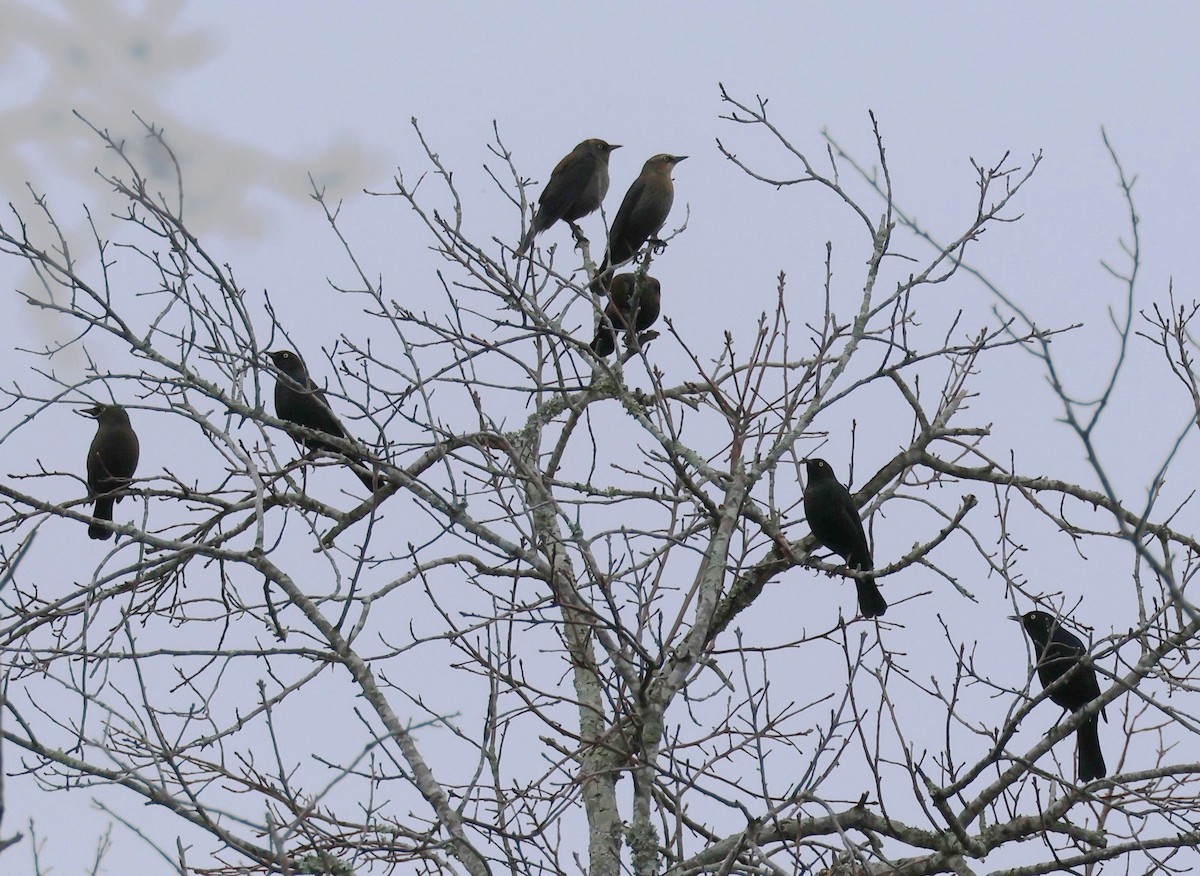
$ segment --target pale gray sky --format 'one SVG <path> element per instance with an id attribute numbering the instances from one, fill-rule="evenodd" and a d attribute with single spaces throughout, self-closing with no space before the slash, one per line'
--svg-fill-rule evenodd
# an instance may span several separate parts
<path id="1" fill-rule="evenodd" d="M 1120 305 L 1120 287 L 1100 268 L 1100 258 L 1119 265 L 1128 219 L 1099 130 L 1104 126 L 1136 188 L 1144 255 L 1140 306 L 1163 300 L 1172 279 L 1179 300 L 1196 298 L 1196 105 L 1200 76 L 1194 55 L 1200 8 L 1186 3 L 603 3 L 161 2 L 0 0 L 0 73 L 9 85 L 0 96 L 0 186 L 6 199 L 28 204 L 27 179 L 84 231 L 81 204 L 104 200 L 90 169 L 103 160 L 74 109 L 98 126 L 134 132 L 132 111 L 163 127 L 183 162 L 190 217 L 251 293 L 268 290 L 309 362 L 340 333 L 367 333 L 371 324 L 327 288 L 350 273 L 308 194 L 308 172 L 345 198 L 343 220 L 387 292 L 409 306 L 437 307 L 441 300 L 426 239 L 397 199 L 370 199 L 361 190 L 387 190 L 397 165 L 414 174 L 424 166 L 410 120 L 415 117 L 471 202 L 467 228 L 479 238 L 518 242 L 521 219 L 483 173 L 494 121 L 521 172 L 543 183 L 557 160 L 581 139 L 594 136 L 625 145 L 612 159 L 609 215 L 647 156 L 662 151 L 691 156 L 677 170 L 673 228 L 690 208 L 689 226 L 654 267 L 664 289 L 664 312 L 693 346 L 717 356 L 725 329 L 748 339 L 759 312 L 773 307 L 778 272 L 786 271 L 797 310 L 819 303 L 826 241 L 834 240 L 835 279 L 857 281 L 867 254 L 861 232 L 826 191 L 808 185 L 775 192 L 751 182 L 717 152 L 716 138 L 765 172 L 799 173 L 763 135 L 721 120 L 720 82 L 738 99 L 768 98 L 775 123 L 812 157 L 823 154 L 823 128 L 864 161 L 873 159 L 869 110 L 878 116 L 899 204 L 942 238 L 957 232 L 975 206 L 973 159 L 992 165 L 1009 151 L 1023 167 L 1040 150 L 1044 163 L 1016 206 L 1024 219 L 991 231 L 967 255 L 1043 325 L 1087 324 L 1054 344 L 1073 388 L 1082 397 L 1095 390 L 1116 349 L 1106 309 Z M 1014 352 L 979 378 L 978 419 L 995 424 L 993 446 L 1014 448 L 1028 469 L 1091 483 L 1077 444 L 1055 420 L 1058 411 L 1033 358 Z M 1132 497 L 1145 489 L 1189 413 L 1145 346 L 1137 348 L 1116 395 L 1117 412 L 1098 437 L 1120 488 Z M 3 834 L 34 816 L 57 874 L 82 872 L 107 819 L 89 811 L 86 793 L 46 800 L 11 782 Z M 1129 564 L 1083 567 L 1060 545 L 1026 573 L 1085 597 L 1079 614 L 1102 631 L 1122 625 L 1119 586 Z M 7 294 L 0 303 L 10 341 L 2 353 L 10 380 L 30 365 L 8 348 L 49 339 L 58 328 Z M 963 278 L 921 305 L 965 310 L 967 325 L 986 324 L 993 302 L 984 288 Z M 5 474 L 28 452 L 61 469 L 82 461 L 83 447 L 37 447 L 23 434 L 3 448 Z M 860 440 L 861 471 L 892 454 L 896 440 L 882 429 Z M 1004 606 L 997 583 L 981 606 L 962 605 L 962 616 L 983 632 Z M 108 872 L 125 872 L 143 853 L 135 838 L 118 830 Z M 662 367 L 680 380 L 688 362 L 666 337 L 653 350 Z M 887 532 L 879 522 L 876 553 L 904 551 L 917 536 Z M 0 261 L 0 281 L 9 290 L 29 278 L 9 260 Z M 789 610 L 785 587 L 764 593 L 775 613 Z M 569 250 L 567 231 L 558 225 L 539 240 Z M 1178 472 L 1196 471 L 1197 446 L 1188 440 Z M 848 448 L 831 445 L 830 460 L 844 477 Z M 1192 484 L 1170 482 L 1167 496 L 1182 501 Z M 594 242 L 601 239 L 599 215 L 583 220 Z M 996 627 L 1017 648 L 1020 632 Z M 882 209 L 855 183 L 865 205 Z M 137 818 L 160 817 L 136 806 Z"/>

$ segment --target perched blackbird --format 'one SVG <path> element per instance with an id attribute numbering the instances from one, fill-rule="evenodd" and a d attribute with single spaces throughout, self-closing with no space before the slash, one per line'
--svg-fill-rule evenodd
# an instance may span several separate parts
<path id="1" fill-rule="evenodd" d="M 1037 660 L 1037 672 L 1043 689 L 1054 687 L 1047 696 L 1066 711 L 1075 712 L 1102 694 L 1093 666 L 1081 664 L 1081 659 L 1088 653 L 1084 643 L 1076 636 L 1062 627 L 1058 619 L 1045 612 L 1035 610 L 1011 619 L 1020 622 L 1033 644 Z M 1104 777 L 1106 769 L 1098 738 L 1098 715 L 1092 715 L 1078 727 L 1076 734 L 1077 742 L 1077 766 L 1079 780 L 1085 782 Z"/>
<path id="2" fill-rule="evenodd" d="M 88 450 L 87 463 L 87 480 L 90 498 L 94 499 L 93 516 L 98 520 L 113 521 L 114 502 L 120 501 L 129 485 L 138 463 L 140 446 L 126 410 L 118 404 L 98 404 L 78 412 L 97 420 L 98 428 Z M 107 540 L 113 535 L 112 531 L 99 523 L 91 522 L 87 532 L 92 539 Z"/>
<path id="3" fill-rule="evenodd" d="M 807 483 L 803 492 L 803 501 L 806 517 L 816 540 L 825 548 L 842 557 L 850 569 L 868 571 L 873 570 L 873 561 L 862 522 L 851 494 L 836 478 L 829 464 L 820 458 L 805 459 L 807 471 Z M 859 612 L 866 618 L 881 616 L 886 612 L 887 603 L 873 580 L 856 579 Z"/>
<path id="4" fill-rule="evenodd" d="M 311 379 L 301 358 L 291 351 L 281 350 L 266 353 L 281 373 L 276 375 L 275 402 L 277 418 L 317 431 L 348 440 L 348 434 L 332 412 L 325 394 Z M 349 454 L 318 438 L 296 436 L 307 448 L 338 454 L 368 471 L 352 468 L 355 474 L 369 490 L 376 490 L 376 479 L 370 471 L 370 464 L 358 456 Z"/>
<path id="5" fill-rule="evenodd" d="M 605 315 L 597 329 L 590 348 L 599 356 L 606 356 L 614 352 L 617 335 L 626 333 L 632 321 L 636 332 L 640 332 L 650 327 L 660 315 L 661 299 L 661 287 L 658 280 L 648 275 L 642 277 L 635 300 L 635 286 L 636 274 L 624 273 L 614 277 L 608 291 L 609 298 L 605 311 Z"/>
<path id="6" fill-rule="evenodd" d="M 658 233 L 665 223 L 673 203 L 674 191 L 671 173 L 675 165 L 687 157 L 660 153 L 646 161 L 640 174 L 626 193 L 610 229 L 605 257 L 596 275 L 601 285 L 607 285 L 608 279 L 606 275 L 614 267 L 634 258 L 644 243 Z"/>
<path id="7" fill-rule="evenodd" d="M 611 152 L 621 147 L 593 137 L 580 143 L 556 165 L 539 199 L 539 206 L 526 235 L 515 255 L 520 256 L 532 245 L 534 238 L 560 220 L 572 223 L 599 208 L 609 188 L 609 161 Z"/>

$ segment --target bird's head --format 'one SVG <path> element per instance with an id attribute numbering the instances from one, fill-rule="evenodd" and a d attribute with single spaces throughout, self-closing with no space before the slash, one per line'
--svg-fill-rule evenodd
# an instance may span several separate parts
<path id="1" fill-rule="evenodd" d="M 807 475 L 810 481 L 814 481 L 836 479 L 831 467 L 825 460 L 818 458 L 807 458 L 802 461 L 806 464 Z"/>
<path id="2" fill-rule="evenodd" d="M 589 151 L 607 160 L 612 151 L 621 148 L 621 144 L 611 144 L 599 138 L 594 138 L 583 141 L 576 149 Z"/>
<path id="3" fill-rule="evenodd" d="M 1057 619 L 1045 612 L 1038 610 L 1034 610 L 1019 616 L 1013 615 L 1008 618 L 1021 623 L 1027 633 L 1035 642 L 1044 643 L 1050 641 L 1054 628 L 1058 626 Z"/>
<path id="4" fill-rule="evenodd" d="M 266 354 L 280 371 L 290 375 L 301 375 L 306 373 L 304 364 L 298 355 L 288 350 L 268 351 Z"/>
<path id="5" fill-rule="evenodd" d="M 669 175 L 674 166 L 689 156 L 673 155 L 665 153 L 661 153 L 648 159 L 643 168 L 643 172 L 649 172 L 664 173 Z"/>
<path id="6" fill-rule="evenodd" d="M 78 414 L 103 422 L 128 422 L 128 415 L 121 405 L 98 403 L 87 408 L 78 410 Z"/>

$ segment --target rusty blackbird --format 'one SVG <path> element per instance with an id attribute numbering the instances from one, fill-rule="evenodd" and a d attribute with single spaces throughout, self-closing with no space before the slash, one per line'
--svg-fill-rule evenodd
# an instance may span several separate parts
<path id="1" fill-rule="evenodd" d="M 661 299 L 661 287 L 658 280 L 648 275 L 642 277 L 640 284 L 636 284 L 636 274 L 624 273 L 614 277 L 608 291 L 608 300 L 604 316 L 596 330 L 595 336 L 590 348 L 599 356 L 604 357 L 614 352 L 617 335 L 626 333 L 632 322 L 635 331 L 640 332 L 650 327 L 660 315 Z M 635 284 L 637 291 L 635 300 Z"/>
<path id="2" fill-rule="evenodd" d="M 640 174 L 626 193 L 610 228 L 606 253 L 596 275 L 602 285 L 609 283 L 606 275 L 614 267 L 634 258 L 644 243 L 658 233 L 665 223 L 673 204 L 674 190 L 671 173 L 675 165 L 687 157 L 662 153 L 654 156 L 646 161 Z"/>
<path id="3" fill-rule="evenodd" d="M 275 404 L 278 418 L 312 430 L 352 441 L 334 414 L 323 391 L 312 381 L 300 356 L 288 350 L 280 350 L 267 353 L 280 373 L 276 375 Z M 377 485 L 375 475 L 370 470 L 370 464 L 360 457 L 349 453 L 317 437 L 307 436 L 294 436 L 308 448 L 341 455 L 352 463 L 351 469 L 368 489 L 374 491 Z"/>
<path id="4" fill-rule="evenodd" d="M 94 499 L 93 517 L 98 521 L 113 521 L 114 503 L 120 501 L 129 486 L 138 463 L 140 447 L 138 437 L 132 428 L 127 411 L 121 405 L 100 403 L 78 412 L 97 420 L 98 428 L 89 448 L 87 458 L 87 481 L 90 498 Z M 112 537 L 112 530 L 97 522 L 91 522 L 87 532 L 92 539 L 106 540 Z"/>
<path id="5" fill-rule="evenodd" d="M 593 138 L 581 142 L 556 165 L 539 199 L 539 205 L 525 237 L 516 252 L 518 257 L 528 250 L 536 236 L 560 220 L 572 223 L 599 208 L 609 188 L 609 161 L 612 151 L 621 147 Z"/>
<path id="6" fill-rule="evenodd" d="M 1081 663 L 1088 650 L 1079 638 L 1062 627 L 1059 620 L 1046 612 L 1035 610 L 1011 619 L 1020 622 L 1032 643 L 1037 661 L 1036 667 L 1043 689 L 1052 688 L 1047 696 L 1066 711 L 1074 712 L 1100 696 L 1101 692 L 1094 667 Z M 1098 715 L 1092 715 L 1079 726 L 1076 733 L 1077 745 L 1077 767 L 1079 780 L 1085 782 L 1104 777 L 1106 768 L 1098 737 Z"/>
<path id="7" fill-rule="evenodd" d="M 803 493 L 803 503 L 807 520 L 816 539 L 821 546 L 841 556 L 850 569 L 868 571 L 873 569 L 872 557 L 858 509 L 850 493 L 836 478 L 829 464 L 821 458 L 806 459 L 807 481 Z M 867 619 L 883 615 L 888 607 L 874 580 L 855 578 L 859 612 Z"/>

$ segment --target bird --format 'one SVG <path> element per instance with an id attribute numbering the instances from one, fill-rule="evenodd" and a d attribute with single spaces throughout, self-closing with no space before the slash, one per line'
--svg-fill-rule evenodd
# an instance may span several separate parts
<path id="1" fill-rule="evenodd" d="M 660 315 L 661 301 L 661 286 L 658 280 L 648 275 L 643 276 L 639 284 L 634 273 L 624 273 L 614 277 L 608 291 L 608 302 L 602 319 L 590 347 L 596 355 L 604 357 L 614 352 L 617 335 L 628 331 L 631 321 L 636 332 L 640 332 L 650 327 Z M 635 288 L 638 292 L 635 301 Z"/>
<path id="2" fill-rule="evenodd" d="M 1010 619 L 1020 622 L 1033 645 L 1037 660 L 1036 668 L 1043 689 L 1054 687 L 1048 694 L 1050 699 L 1065 710 L 1075 712 L 1101 695 L 1096 673 L 1092 666 L 1083 664 L 1080 659 L 1087 655 L 1087 648 L 1079 638 L 1062 627 L 1059 619 L 1043 611 L 1034 610 Z M 1092 714 L 1076 730 L 1078 778 L 1087 783 L 1105 776 L 1106 768 L 1099 741 L 1098 715 Z"/>
<path id="3" fill-rule="evenodd" d="M 618 144 L 610 144 L 601 139 L 593 138 L 582 141 L 555 166 L 541 194 L 538 207 L 526 235 L 515 253 L 518 258 L 531 246 L 536 236 L 560 220 L 572 223 L 599 208 L 609 188 L 609 161 L 612 151 L 622 147 Z"/>
<path id="4" fill-rule="evenodd" d="M 814 537 L 821 546 L 841 556 L 851 570 L 869 571 L 873 570 L 873 561 L 863 525 L 856 505 L 848 489 L 837 480 L 830 465 L 822 458 L 806 458 L 807 482 L 803 491 L 803 501 L 806 517 Z M 855 578 L 859 611 L 866 619 L 884 615 L 888 604 L 872 579 Z"/>
<path id="5" fill-rule="evenodd" d="M 601 285 L 608 284 L 605 276 L 612 268 L 632 259 L 645 242 L 657 234 L 665 223 L 673 204 L 674 190 L 671 174 L 674 166 L 688 157 L 663 153 L 654 156 L 646 161 L 640 174 L 627 191 L 610 228 L 605 256 L 596 276 Z"/>
<path id="6" fill-rule="evenodd" d="M 276 413 L 279 419 L 339 438 L 353 441 L 333 413 L 324 392 L 312 381 L 300 356 L 288 350 L 279 350 L 266 353 L 280 373 L 276 375 L 275 398 Z M 308 436 L 298 436 L 298 440 L 310 449 L 326 451 L 343 456 L 354 464 L 369 469 L 371 465 L 361 457 L 348 453 L 319 438 Z M 352 468 L 355 474 L 369 490 L 374 491 L 378 485 L 372 472 Z"/>
<path id="7" fill-rule="evenodd" d="M 112 522 L 114 504 L 123 498 L 123 491 L 128 489 L 137 466 L 140 448 L 138 438 L 131 425 L 127 411 L 121 405 L 98 403 L 78 413 L 96 419 L 98 427 L 89 448 L 86 462 L 89 497 L 94 500 L 93 518 Z M 91 539 L 106 540 L 113 536 L 112 530 L 94 521 L 89 524 L 88 533 Z"/>

